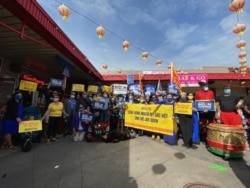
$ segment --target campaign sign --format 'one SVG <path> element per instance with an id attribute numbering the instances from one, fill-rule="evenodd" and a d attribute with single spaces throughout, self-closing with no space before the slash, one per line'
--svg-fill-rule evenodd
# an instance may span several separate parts
<path id="1" fill-rule="evenodd" d="M 91 122 L 93 120 L 93 116 L 91 114 L 87 113 L 83 113 L 82 115 L 81 113 L 81 121 L 86 122 Z"/>
<path id="2" fill-rule="evenodd" d="M 19 123 L 18 132 L 21 133 L 36 131 L 38 131 L 42 130 L 42 122 L 39 120 L 33 120 L 29 121 L 23 121 Z"/>
<path id="3" fill-rule="evenodd" d="M 192 103 L 188 103 L 179 102 L 175 103 L 174 108 L 175 108 L 174 110 L 176 114 L 181 114 L 192 115 Z"/>
<path id="4" fill-rule="evenodd" d="M 128 85 L 133 84 L 134 84 L 134 75 L 127 75 L 127 83 Z"/>
<path id="5" fill-rule="evenodd" d="M 50 86 L 53 87 L 62 87 L 63 83 L 63 80 L 58 79 L 50 78 Z"/>
<path id="6" fill-rule="evenodd" d="M 145 93 L 149 93 L 153 95 L 154 93 L 155 95 L 156 86 L 154 85 L 145 85 Z"/>
<path id="7" fill-rule="evenodd" d="M 92 104 L 92 108 L 95 109 L 103 110 L 105 105 L 105 103 L 103 102 L 98 101 L 94 101 Z"/>
<path id="8" fill-rule="evenodd" d="M 104 92 L 111 93 L 112 91 L 112 87 L 111 86 L 103 85 L 102 88 L 103 93 Z"/>
<path id="9" fill-rule="evenodd" d="M 133 84 L 129 86 L 129 90 L 132 91 L 135 96 L 140 96 L 141 94 L 140 88 L 140 84 Z"/>
<path id="10" fill-rule="evenodd" d="M 94 85 L 88 85 L 88 90 L 86 90 L 90 93 L 97 93 L 99 88 L 98 86 Z"/>
<path id="11" fill-rule="evenodd" d="M 80 92 L 84 92 L 85 90 L 85 88 L 83 84 L 72 84 L 72 91 Z"/>
<path id="12" fill-rule="evenodd" d="M 21 79 L 19 88 L 20 90 L 29 91 L 36 91 L 37 89 L 37 83 L 23 80 L 22 81 Z"/>
<path id="13" fill-rule="evenodd" d="M 119 94 L 123 95 L 127 94 L 127 85 L 125 84 L 113 84 L 113 89 L 112 87 L 113 91 L 113 95 L 114 94 L 120 95 Z"/>
<path id="14" fill-rule="evenodd" d="M 168 84 L 167 89 L 167 93 L 175 95 L 179 95 L 179 90 L 176 84 L 172 83 L 170 84 Z"/>
<path id="15" fill-rule="evenodd" d="M 196 100 L 195 103 L 195 107 L 198 111 L 202 111 L 206 110 L 209 111 L 215 111 L 215 101 L 213 100 Z"/>

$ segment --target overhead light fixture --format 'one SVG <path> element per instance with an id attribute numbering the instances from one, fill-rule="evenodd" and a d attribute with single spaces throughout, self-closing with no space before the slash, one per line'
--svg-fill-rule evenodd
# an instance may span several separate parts
<path id="1" fill-rule="evenodd" d="M 240 81 L 240 85 L 245 85 L 247 83 L 244 81 Z"/>

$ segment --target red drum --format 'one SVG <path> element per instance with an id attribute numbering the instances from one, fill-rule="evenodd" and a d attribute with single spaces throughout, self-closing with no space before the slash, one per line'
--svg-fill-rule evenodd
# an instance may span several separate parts
<path id="1" fill-rule="evenodd" d="M 227 158 L 242 158 L 243 156 L 243 151 L 244 151 L 246 147 L 245 130 L 242 126 L 243 125 L 236 126 L 221 124 L 209 124 L 208 128 L 207 137 L 208 148 L 211 152 Z"/>

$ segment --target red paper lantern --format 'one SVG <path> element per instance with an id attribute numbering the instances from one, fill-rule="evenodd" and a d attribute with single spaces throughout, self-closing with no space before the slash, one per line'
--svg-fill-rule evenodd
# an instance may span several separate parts
<path id="1" fill-rule="evenodd" d="M 236 47 L 237 47 L 241 50 L 245 50 L 246 43 L 247 42 L 243 40 L 239 40 L 236 45 Z"/>
<path id="2" fill-rule="evenodd" d="M 245 0 L 232 0 L 230 4 L 229 5 L 229 10 L 233 12 L 239 13 L 243 12 L 243 8 L 245 4 Z"/>
<path id="3" fill-rule="evenodd" d="M 61 4 L 58 8 L 58 10 L 63 19 L 64 20 L 65 20 L 70 16 L 71 12 L 69 8 L 63 4 Z"/>
<path id="4" fill-rule="evenodd" d="M 122 45 L 123 49 L 126 51 L 127 51 L 130 45 L 130 43 L 129 42 L 125 40 Z"/>
<path id="5" fill-rule="evenodd" d="M 107 64 L 105 64 L 101 67 L 103 67 L 103 69 L 107 69 L 108 68 Z"/>
<path id="6" fill-rule="evenodd" d="M 162 59 L 161 61 L 160 59 L 156 61 L 156 63 L 159 67 L 162 63 Z"/>
<path id="7" fill-rule="evenodd" d="M 235 25 L 234 29 L 233 27 L 233 31 L 235 34 L 242 35 L 243 35 L 246 28 L 246 25 L 241 23 L 237 23 L 239 24 Z"/>
<path id="8" fill-rule="evenodd" d="M 101 26 L 100 26 L 96 28 L 96 32 L 98 36 L 99 39 L 103 38 L 103 37 L 105 34 L 105 29 Z"/>
<path id="9" fill-rule="evenodd" d="M 143 60 L 146 60 L 148 57 L 149 56 L 148 52 L 143 52 L 142 55 Z"/>

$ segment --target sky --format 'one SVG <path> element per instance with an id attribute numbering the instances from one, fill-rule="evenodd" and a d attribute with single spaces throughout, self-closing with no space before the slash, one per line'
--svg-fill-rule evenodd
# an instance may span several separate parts
<path id="1" fill-rule="evenodd" d="M 96 68 L 99 72 L 110 71 L 150 71 L 154 70 L 159 71 L 165 71 L 172 61 L 176 69 L 185 70 L 195 69 L 199 70 L 201 67 L 214 66 L 239 67 L 239 60 L 238 55 L 240 51 L 236 46 L 236 42 L 241 38 L 232 31 L 234 27 L 238 22 L 236 13 L 230 11 L 228 7 L 231 0 L 59 0 L 37 0 L 39 3 L 49 15 Z M 249 1 L 246 1 L 243 13 L 238 15 L 239 22 L 246 24 L 247 28 L 241 39 L 247 42 L 246 52 L 250 55 L 248 45 L 250 37 L 250 33 L 248 28 L 250 20 L 250 10 Z M 62 3 L 71 9 L 71 14 L 67 20 L 63 20 L 61 16 L 58 12 L 58 8 Z M 96 28 L 101 25 L 105 28 L 106 33 L 102 39 L 99 39 L 96 33 Z M 129 41 L 130 47 L 127 51 L 123 51 L 122 44 L 124 40 Z M 141 55 L 144 51 L 148 51 L 149 55 L 147 60 L 142 60 Z M 162 66 L 155 65 L 158 59 L 162 60 Z M 103 69 L 104 64 L 108 64 L 108 70 Z"/>

